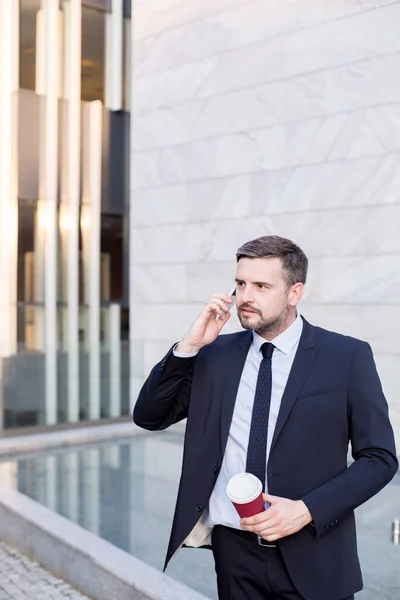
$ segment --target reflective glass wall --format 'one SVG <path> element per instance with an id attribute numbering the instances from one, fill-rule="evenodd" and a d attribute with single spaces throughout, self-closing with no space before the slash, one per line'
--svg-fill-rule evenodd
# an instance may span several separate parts
<path id="1" fill-rule="evenodd" d="M 0 429 L 119 417 L 129 414 L 129 307 L 127 274 L 128 240 L 129 134 L 129 58 L 126 35 L 130 35 L 130 5 L 110 0 L 3 0 L 0 9 L 0 124 L 5 132 L 0 143 L 1 180 L 0 187 L 0 273 L 8 288 L 0 293 L 0 307 L 5 318 L 0 337 Z"/>

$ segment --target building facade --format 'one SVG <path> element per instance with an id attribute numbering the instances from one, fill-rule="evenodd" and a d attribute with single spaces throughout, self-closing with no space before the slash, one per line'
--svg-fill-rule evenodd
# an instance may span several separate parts
<path id="1" fill-rule="evenodd" d="M 130 21 L 130 2 L 119 0 L 2 0 L 0 6 L 0 281 L 0 430 L 15 427 L 49 425 L 120 416 L 129 413 L 129 302 L 128 297 L 129 215 Z"/>
<path id="2" fill-rule="evenodd" d="M 183 335 L 212 291 L 229 290 L 235 273 L 235 250 L 245 241 L 266 234 L 278 234 L 293 239 L 303 247 L 310 260 L 309 282 L 301 313 L 313 323 L 371 342 L 400 445 L 399 327 L 400 294 L 400 131 L 400 35 L 400 3 L 382 1 L 252 0 L 163 0 L 135 0 L 133 31 L 132 206 L 141 208 L 132 213 L 132 310 L 142 318 L 132 330 L 132 399 L 152 365 Z M 235 317 L 226 328 L 230 331 L 240 326 Z"/>

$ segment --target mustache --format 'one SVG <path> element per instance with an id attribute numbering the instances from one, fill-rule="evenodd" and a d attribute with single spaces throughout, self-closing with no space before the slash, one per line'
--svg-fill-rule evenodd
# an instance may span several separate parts
<path id="1" fill-rule="evenodd" d="M 256 313 L 261 316 L 261 312 L 260 311 L 256 309 L 252 306 L 246 303 L 243 303 L 243 304 L 239 306 L 239 311 L 241 311 L 245 309 L 248 309 Z"/>

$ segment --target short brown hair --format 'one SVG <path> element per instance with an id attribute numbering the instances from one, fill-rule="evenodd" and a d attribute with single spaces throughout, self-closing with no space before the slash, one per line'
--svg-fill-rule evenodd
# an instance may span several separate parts
<path id="1" fill-rule="evenodd" d="M 279 236 L 270 235 L 272 236 L 264 236 L 245 243 L 238 249 L 236 254 L 237 262 L 242 258 L 277 258 L 281 259 L 283 269 L 287 285 L 290 287 L 299 282 L 305 284 L 307 275 L 308 265 L 308 261 L 307 257 L 300 247 L 290 240 Z"/>

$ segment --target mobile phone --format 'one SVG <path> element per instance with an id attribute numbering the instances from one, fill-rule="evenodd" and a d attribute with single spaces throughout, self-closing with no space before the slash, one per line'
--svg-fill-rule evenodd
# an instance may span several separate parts
<path id="1" fill-rule="evenodd" d="M 228 295 L 232 300 L 232 304 L 228 304 L 228 311 L 230 311 L 233 307 L 235 305 L 236 297 L 236 292 L 237 284 L 235 284 L 235 285 L 231 290 Z M 227 313 L 224 313 L 224 318 L 226 314 Z"/>

